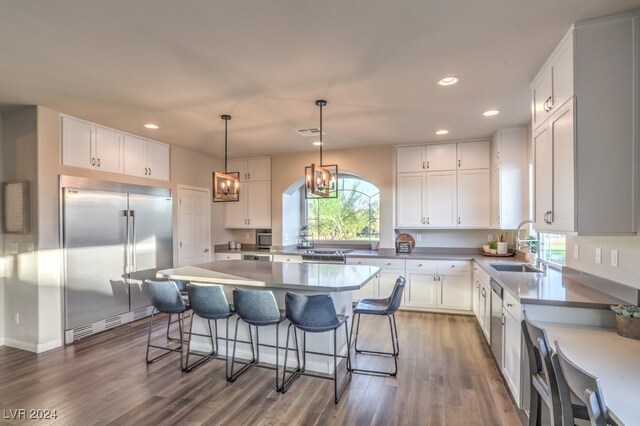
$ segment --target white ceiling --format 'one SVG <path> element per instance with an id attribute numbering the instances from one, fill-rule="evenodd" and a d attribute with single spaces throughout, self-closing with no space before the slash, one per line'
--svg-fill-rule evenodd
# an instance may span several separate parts
<path id="1" fill-rule="evenodd" d="M 0 105 L 37 104 L 109 126 L 220 157 L 223 149 L 223 121 L 218 117 L 224 113 L 234 116 L 229 123 L 229 158 L 318 149 L 311 146 L 312 139 L 299 136 L 294 129 L 318 126 L 318 109 L 313 102 L 321 97 L 329 101 L 324 113 L 325 149 L 474 138 L 489 136 L 499 127 L 529 122 L 529 82 L 574 21 L 640 8 L 640 0 L 323 0 L 243 0 L 239 1 L 183 0 L 55 0 L 0 0 Z M 457 76 L 461 82 L 448 88 L 435 83 L 447 75 Z M 486 118 L 480 114 L 491 107 L 502 111 L 498 117 Z M 445 138 L 433 134 L 440 127 L 451 130 Z M 161 127 L 153 132 L 142 127 L 149 121 Z"/>

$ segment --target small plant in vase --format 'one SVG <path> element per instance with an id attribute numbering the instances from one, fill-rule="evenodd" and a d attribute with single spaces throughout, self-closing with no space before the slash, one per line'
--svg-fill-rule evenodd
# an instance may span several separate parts
<path id="1" fill-rule="evenodd" d="M 616 314 L 616 329 L 618 334 L 624 337 L 640 340 L 640 308 L 635 305 L 612 305 L 611 308 Z"/>
<path id="2" fill-rule="evenodd" d="M 498 242 L 494 240 L 493 241 L 489 241 L 489 245 L 490 253 L 492 254 L 496 254 L 497 252 L 497 246 Z"/>

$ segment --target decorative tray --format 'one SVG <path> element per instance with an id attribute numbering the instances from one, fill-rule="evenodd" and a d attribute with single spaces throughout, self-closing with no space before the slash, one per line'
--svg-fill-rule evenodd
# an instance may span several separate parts
<path id="1" fill-rule="evenodd" d="M 482 254 L 483 256 L 492 257 L 511 257 L 515 256 L 515 254 L 514 252 L 510 252 L 506 254 L 494 254 L 488 253 L 483 251 Z"/>

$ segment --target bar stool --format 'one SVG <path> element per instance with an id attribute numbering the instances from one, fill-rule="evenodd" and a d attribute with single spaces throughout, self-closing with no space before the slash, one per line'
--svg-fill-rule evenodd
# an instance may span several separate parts
<path id="1" fill-rule="evenodd" d="M 175 280 L 175 279 L 171 281 L 173 281 L 176 285 L 187 306 L 189 306 L 188 296 L 186 286 L 187 282 L 183 280 Z M 180 341 L 179 336 L 178 338 L 170 336 L 170 328 L 172 324 L 178 322 L 178 319 L 172 319 L 173 314 L 169 314 L 167 325 L 167 329 L 166 336 L 168 340 L 175 341 Z M 185 314 L 184 320 L 189 317 L 189 309 Z M 185 334 L 189 334 L 188 333 L 185 329 Z"/>
<path id="2" fill-rule="evenodd" d="M 353 311 L 354 316 L 351 327 L 351 335 L 353 335 L 353 328 L 357 318 L 356 333 L 354 343 L 354 348 L 357 356 L 358 353 L 377 355 L 387 355 L 393 357 L 395 368 L 393 372 L 374 370 L 359 369 L 353 368 L 352 372 L 379 375 L 397 376 L 398 364 L 397 360 L 400 350 L 399 346 L 397 328 L 395 314 L 399 308 L 402 300 L 402 296 L 406 281 L 403 277 L 399 277 L 396 281 L 392 292 L 389 297 L 382 299 L 361 299 L 357 304 Z M 370 315 L 382 315 L 387 316 L 389 323 L 392 347 L 392 352 L 358 349 L 358 337 L 361 314 Z"/>
<path id="3" fill-rule="evenodd" d="M 248 290 L 233 288 L 233 305 L 238 317 L 236 321 L 230 372 L 227 377 L 228 382 L 232 382 L 253 367 L 258 367 L 276 370 L 276 389 L 280 390 L 281 386 L 279 382 L 279 349 L 278 326 L 286 318 L 278 307 L 274 294 L 270 291 L 266 290 Z M 247 343 L 251 345 L 252 358 L 250 362 L 240 361 L 236 361 L 236 346 L 238 342 L 238 326 L 241 319 L 248 325 L 249 335 L 249 341 L 239 341 L 242 343 Z M 261 344 L 259 340 L 259 327 L 276 325 L 276 342 L 275 346 L 267 344 Z M 260 364 L 259 358 L 260 354 L 259 352 L 260 346 L 271 347 L 275 347 L 276 351 L 276 361 L 275 368 L 264 364 Z M 234 373 L 234 368 L 236 362 L 245 365 Z M 252 331 L 252 325 L 256 330 L 256 340 L 254 344 Z"/>
<path id="4" fill-rule="evenodd" d="M 228 338 L 229 334 L 228 319 L 235 314 L 228 302 L 224 293 L 222 286 L 209 284 L 198 284 L 188 283 L 186 287 L 190 304 L 193 314 L 207 321 L 209 334 L 193 333 L 193 315 L 191 320 L 189 332 L 190 336 L 187 350 L 185 372 L 189 372 L 218 355 L 219 354 L 217 324 L 217 320 L 225 320 L 226 329 L 225 340 L 226 344 L 225 361 L 225 376 L 228 376 Z M 210 337 L 212 348 L 211 353 L 205 354 L 192 353 L 200 358 L 190 366 L 189 362 L 189 357 L 191 353 L 191 348 L 192 336 Z M 212 320 L 214 323 L 213 332 L 211 325 Z"/>
<path id="5" fill-rule="evenodd" d="M 542 403 L 546 404 L 549 410 L 551 425 L 561 425 L 563 412 L 559 390 L 557 373 L 552 364 L 551 348 L 545 331 L 530 322 L 525 311 L 521 324 L 524 341 L 529 361 L 529 373 L 531 378 L 529 426 L 538 426 L 545 423 L 542 419 Z M 589 420 L 587 407 L 578 400 L 574 398 L 573 404 L 569 403 L 571 412 L 571 425 L 574 418 Z"/>
<path id="6" fill-rule="evenodd" d="M 286 393 L 291 383 L 302 375 L 333 380 L 334 384 L 334 401 L 336 405 L 351 379 L 350 340 L 347 324 L 348 315 L 337 315 L 333 301 L 329 295 L 303 295 L 287 292 L 285 296 L 285 304 L 286 318 L 291 322 L 287 330 L 287 334 L 284 366 L 283 370 L 282 393 Z M 308 351 L 308 353 L 327 356 L 333 356 L 334 364 L 333 378 L 305 372 L 306 362 L 306 333 L 321 333 L 333 330 L 333 354 L 321 353 Z M 297 368 L 286 380 L 286 369 L 289 346 L 289 337 L 292 326 L 294 329 L 293 333 L 297 358 Z M 347 344 L 347 356 L 337 355 L 337 330 L 341 325 L 345 325 L 345 336 Z M 346 358 L 347 367 L 346 378 L 339 393 L 338 391 L 337 358 Z M 303 332 L 302 364 L 300 363 L 299 348 L 297 340 L 297 329 Z"/>
<path id="7" fill-rule="evenodd" d="M 171 281 L 160 281 L 144 280 L 144 287 L 150 297 L 153 307 L 150 319 L 149 325 L 146 356 L 146 362 L 149 364 L 170 354 L 176 352 L 180 352 L 180 367 L 184 371 L 183 357 L 184 331 L 184 313 L 189 310 L 189 306 L 185 302 L 175 282 Z M 178 315 L 179 336 L 179 347 L 173 348 L 166 346 L 151 345 L 151 335 L 153 324 L 153 319 L 156 312 L 161 313 Z M 158 348 L 165 352 L 151 359 L 149 357 L 150 348 Z M 172 324 L 170 321 L 168 327 Z"/>
<path id="8" fill-rule="evenodd" d="M 616 424 L 609 416 L 600 380 L 582 369 L 571 361 L 562 350 L 557 341 L 555 342 L 556 350 L 552 356 L 553 365 L 557 372 L 560 397 L 562 404 L 563 418 L 564 424 L 573 424 L 572 411 L 572 395 L 576 397 L 585 405 L 588 412 L 589 421 L 592 426 L 602 426 L 610 424 Z"/>

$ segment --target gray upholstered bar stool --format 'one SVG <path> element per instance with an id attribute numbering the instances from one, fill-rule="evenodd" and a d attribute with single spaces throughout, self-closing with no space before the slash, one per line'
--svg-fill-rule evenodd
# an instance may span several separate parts
<path id="1" fill-rule="evenodd" d="M 572 414 L 574 414 L 573 405 L 573 398 L 578 398 L 586 407 L 588 414 L 588 419 L 592 426 L 603 426 L 609 424 L 616 424 L 609 416 L 602 388 L 599 379 L 585 371 L 571 361 L 562 350 L 557 341 L 555 342 L 556 350 L 552 355 L 552 362 L 558 378 L 558 384 L 562 408 L 562 416 L 563 424 L 574 424 Z"/>
<path id="2" fill-rule="evenodd" d="M 176 285 L 187 306 L 189 306 L 188 296 L 186 286 L 187 282 L 182 280 L 175 280 L 175 279 L 171 281 L 173 281 Z M 170 336 L 170 331 L 171 325 L 176 323 L 179 321 L 177 318 L 173 318 L 173 314 L 169 314 L 167 324 L 167 328 L 166 335 L 168 340 L 179 341 L 179 336 L 178 338 Z M 189 317 L 190 310 L 186 310 L 184 319 Z M 189 334 L 188 333 L 185 329 L 185 334 Z"/>
<path id="3" fill-rule="evenodd" d="M 285 304 L 286 318 L 291 322 L 287 330 L 287 334 L 282 386 L 281 392 L 285 393 L 293 380 L 303 375 L 333 380 L 334 384 L 334 401 L 336 405 L 351 379 L 350 338 L 347 325 L 348 315 L 337 315 L 333 301 L 329 295 L 303 295 L 287 292 L 285 296 Z M 333 356 L 334 364 L 333 378 L 305 372 L 306 358 L 306 353 L 328 356 Z M 321 333 L 333 330 L 333 354 L 306 351 L 306 333 Z M 288 379 L 286 378 L 287 368 L 287 360 L 289 348 L 289 338 L 292 327 L 294 328 L 293 333 L 297 358 L 297 366 Z M 345 328 L 345 336 L 347 344 L 347 354 L 343 356 L 337 354 L 337 330 L 343 324 Z M 339 392 L 338 390 L 338 367 L 337 358 L 346 358 L 346 376 Z M 302 365 L 300 361 L 300 349 L 298 342 L 296 329 L 303 332 Z"/>
<path id="4" fill-rule="evenodd" d="M 549 423 L 542 420 L 542 402 L 548 407 L 551 425 L 562 425 L 562 411 L 558 385 L 558 380 L 552 364 L 551 353 L 552 351 L 546 334 L 544 330 L 534 325 L 528 318 L 525 311 L 521 324 L 524 341 L 529 361 L 529 373 L 531 378 L 529 426 L 538 426 Z M 574 418 L 588 420 L 589 418 L 586 407 L 579 400 L 574 398 L 572 408 L 571 425 Z"/>
<path id="5" fill-rule="evenodd" d="M 354 343 L 354 347 L 356 354 L 387 355 L 393 357 L 395 368 L 393 372 L 375 370 L 359 369 L 353 368 L 352 372 L 381 375 L 397 376 L 398 364 L 397 359 L 400 351 L 395 315 L 402 301 L 402 296 L 405 285 L 405 278 L 399 277 L 396 282 L 390 296 L 383 299 L 361 299 L 357 304 L 353 311 L 354 316 L 351 327 L 351 335 L 353 335 L 354 324 L 357 317 L 356 333 Z M 388 316 L 392 347 L 392 352 L 388 352 L 372 350 L 358 349 L 358 336 L 360 321 L 361 314 L 368 315 Z"/>
<path id="6" fill-rule="evenodd" d="M 225 338 L 226 345 L 225 356 L 225 376 L 229 377 L 228 368 L 228 338 L 229 334 L 228 319 L 235 314 L 229 304 L 224 293 L 222 286 L 213 284 L 200 284 L 188 283 L 186 287 L 192 313 L 205 320 L 207 325 L 209 334 L 195 333 L 193 331 L 194 318 L 192 315 L 189 332 L 190 336 L 187 350 L 185 371 L 188 372 L 219 355 L 217 324 L 218 320 L 225 320 L 226 329 Z M 192 337 L 195 336 L 210 337 L 212 348 L 211 353 L 205 354 L 193 353 L 191 349 Z M 190 366 L 189 358 L 192 354 L 200 358 Z M 213 321 L 214 325 L 212 330 L 211 322 Z"/>
<path id="7" fill-rule="evenodd" d="M 175 282 L 171 281 L 160 281 L 144 280 L 144 287 L 151 300 L 151 303 L 153 307 L 149 325 L 146 355 L 146 362 L 149 364 L 172 353 L 180 352 L 180 368 L 184 370 L 183 356 L 184 334 L 184 316 L 189 307 L 183 298 Z M 151 344 L 151 336 L 153 325 L 154 313 L 176 314 L 178 317 L 177 321 L 179 329 L 179 347 L 160 346 Z M 149 358 L 150 348 L 162 349 L 163 353 L 153 358 Z M 169 327 L 171 322 L 169 319 Z"/>
<path id="8" fill-rule="evenodd" d="M 279 381 L 279 333 L 278 326 L 286 318 L 278 307 L 274 294 L 268 290 L 250 290 L 233 288 L 233 307 L 238 316 L 236 320 L 231 365 L 227 380 L 232 382 L 251 368 L 256 367 L 275 369 L 276 375 L 276 389 L 280 391 L 281 385 Z M 275 326 L 276 346 L 260 343 L 259 336 L 259 328 L 268 326 Z M 260 346 L 273 347 L 276 351 L 276 363 L 274 367 L 260 363 Z M 236 360 L 236 347 L 238 342 L 251 344 L 252 359 L 248 362 Z M 249 341 L 238 341 L 238 327 L 240 319 L 248 325 L 249 335 Z M 245 364 L 238 371 L 234 372 L 235 363 Z M 255 343 L 253 338 L 252 327 L 255 327 L 256 335 Z"/>

